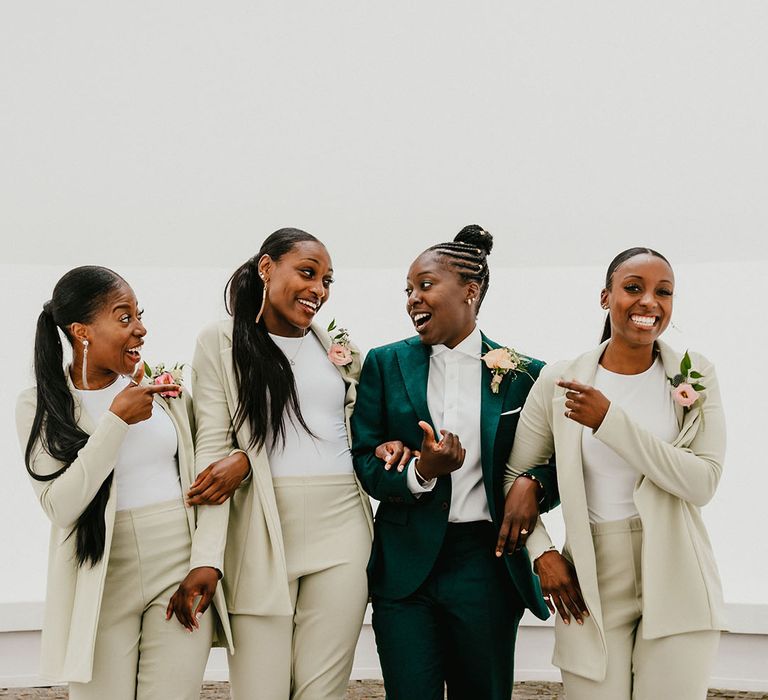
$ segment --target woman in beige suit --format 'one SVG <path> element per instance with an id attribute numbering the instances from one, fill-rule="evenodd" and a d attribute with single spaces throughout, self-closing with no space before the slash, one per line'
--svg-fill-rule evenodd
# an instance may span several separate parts
<path id="1" fill-rule="evenodd" d="M 562 554 L 554 548 L 541 522 L 527 538 L 528 552 L 556 618 L 554 663 L 560 666 L 568 700 L 655 700 L 674 697 L 678 700 L 704 699 L 723 623 L 722 591 L 714 558 L 700 510 L 713 497 L 721 474 L 725 445 L 725 424 L 714 366 L 701 355 L 676 352 L 658 339 L 671 320 L 674 276 L 667 259 L 651 249 L 633 248 L 618 255 L 609 267 L 600 303 L 608 312 L 603 344 L 572 361 L 546 366 L 524 405 L 507 471 L 507 486 L 530 466 L 544 463 L 554 451 L 567 538 Z M 516 540 L 519 534 L 503 527 L 499 541 Z"/>
<path id="2" fill-rule="evenodd" d="M 328 299 L 333 273 L 327 249 L 314 236 L 296 229 L 280 229 L 266 239 L 258 253 L 235 271 L 228 284 L 228 308 L 234 318 L 206 327 L 199 336 L 193 362 L 198 478 L 189 495 L 192 503 L 224 503 L 201 508 L 201 520 L 219 529 L 221 549 L 226 544 L 222 582 L 230 614 L 235 650 L 228 660 L 233 697 L 239 700 L 340 699 L 345 695 L 367 599 L 366 565 L 370 554 L 372 527 L 369 500 L 355 481 L 349 444 L 348 422 L 354 401 L 361 360 L 342 330 L 333 338 L 312 322 L 317 312 Z M 218 461 L 235 451 L 242 450 L 247 457 L 246 470 L 222 469 Z M 249 470 L 250 474 L 229 500 L 224 500 Z M 219 489 L 223 479 L 230 488 Z"/>
<path id="3" fill-rule="evenodd" d="M 187 397 L 162 398 L 181 389 L 174 385 L 153 386 L 136 373 L 146 332 L 133 290 L 119 275 L 103 267 L 87 266 L 73 269 L 60 279 L 37 321 L 34 363 L 36 386 L 21 393 L 17 407 L 17 426 L 27 468 L 41 505 L 51 522 L 48 579 L 41 657 L 41 674 L 54 681 L 69 681 L 72 700 L 197 700 L 215 626 L 213 612 L 204 614 L 215 594 L 219 611 L 225 611 L 211 546 L 196 528 L 194 510 L 185 507 L 181 495 L 193 478 L 194 458 Z M 64 367 L 60 331 L 72 345 L 72 364 Z M 199 595 L 199 606 L 192 612 L 191 601 Z M 169 619 L 174 609 L 183 625 Z"/>

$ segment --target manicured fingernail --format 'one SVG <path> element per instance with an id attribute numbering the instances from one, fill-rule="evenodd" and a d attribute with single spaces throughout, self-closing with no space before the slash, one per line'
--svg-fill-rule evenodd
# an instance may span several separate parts
<path id="1" fill-rule="evenodd" d="M 578 619 L 576 620 L 579 625 L 583 625 L 583 621 L 584 620 Z"/>
<path id="2" fill-rule="evenodd" d="M 564 624 L 569 625 L 570 623 L 569 619 L 565 619 L 564 617 Z"/>

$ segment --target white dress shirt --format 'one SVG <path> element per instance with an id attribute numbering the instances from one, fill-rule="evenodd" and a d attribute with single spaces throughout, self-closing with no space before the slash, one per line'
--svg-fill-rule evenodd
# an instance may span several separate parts
<path id="1" fill-rule="evenodd" d="M 432 346 L 428 375 L 427 404 L 439 440 L 441 428 L 458 436 L 466 453 L 463 465 L 451 474 L 452 482 L 452 492 L 448 522 L 491 521 L 484 485 L 481 462 L 481 422 L 482 340 L 479 328 L 475 327 L 471 334 L 452 349 L 442 345 Z M 407 481 L 410 491 L 416 495 L 431 491 L 435 486 L 436 478 L 420 486 L 415 473 L 413 460 L 408 467 Z"/>

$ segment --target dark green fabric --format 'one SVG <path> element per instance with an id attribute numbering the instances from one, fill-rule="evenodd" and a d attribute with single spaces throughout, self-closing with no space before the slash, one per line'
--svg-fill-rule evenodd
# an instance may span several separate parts
<path id="1" fill-rule="evenodd" d="M 388 440 L 400 440 L 414 450 L 420 447 L 423 434 L 417 423 L 422 419 L 433 425 L 427 406 L 427 389 L 430 349 L 415 337 L 370 350 L 363 366 L 352 421 L 353 453 L 356 472 L 365 490 L 380 503 L 376 514 L 374 547 L 368 570 L 372 594 L 391 599 L 403 598 L 414 592 L 426 579 L 433 567 L 443 542 L 451 501 L 451 476 L 439 477 L 433 491 L 417 499 L 408 490 L 405 471 L 386 470 L 374 453 L 376 446 Z M 481 458 L 486 494 L 494 525 L 498 528 L 503 511 L 503 477 L 506 461 L 511 450 L 519 414 L 501 415 L 522 406 L 543 365 L 542 361 L 530 359 L 525 371 L 506 375 L 496 395 L 490 390 L 492 373 L 483 363 L 481 406 Z M 510 575 L 525 606 L 543 620 L 549 615 L 525 550 L 505 558 Z M 538 475 L 546 492 L 545 505 L 558 503 L 555 470 L 542 470 Z M 484 349 L 501 347 L 483 335 Z"/>
<path id="2" fill-rule="evenodd" d="M 512 695 L 515 635 L 523 606 L 503 565 L 493 554 L 496 534 L 492 523 L 448 524 L 444 542 L 434 567 L 424 583 L 406 599 L 395 600 L 374 596 L 372 620 L 388 698 L 400 700 L 442 700 L 446 684 L 449 700 L 509 700 Z"/>

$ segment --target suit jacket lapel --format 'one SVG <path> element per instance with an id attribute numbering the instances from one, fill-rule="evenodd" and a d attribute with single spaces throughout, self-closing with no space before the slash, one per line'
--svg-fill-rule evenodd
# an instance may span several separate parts
<path id="1" fill-rule="evenodd" d="M 485 363 L 481 360 L 482 367 L 481 372 L 481 463 L 487 490 L 491 485 L 493 470 L 494 448 L 498 426 L 507 393 L 514 380 L 509 374 L 501 382 L 498 393 L 493 393 L 491 386 L 493 375 Z M 489 347 L 495 349 L 501 346 L 481 333 L 482 343 L 481 354 L 485 354 Z"/>
<path id="2" fill-rule="evenodd" d="M 396 352 L 397 361 L 403 380 L 407 394 L 417 416 L 421 420 L 425 420 L 435 427 L 429 412 L 427 401 L 427 392 L 430 354 L 430 347 L 420 342 L 417 338 L 406 340 L 407 344 L 399 347 Z"/>

